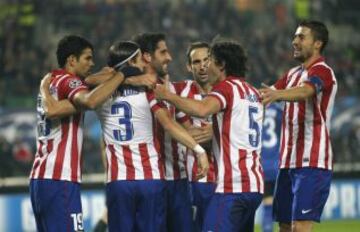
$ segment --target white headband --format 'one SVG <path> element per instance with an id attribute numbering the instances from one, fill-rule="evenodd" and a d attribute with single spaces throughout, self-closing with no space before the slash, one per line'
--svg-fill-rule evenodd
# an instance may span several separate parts
<path id="1" fill-rule="evenodd" d="M 115 70 L 119 68 L 134 57 L 140 52 L 140 49 L 138 49 L 126 59 L 120 62 L 113 67 Z"/>

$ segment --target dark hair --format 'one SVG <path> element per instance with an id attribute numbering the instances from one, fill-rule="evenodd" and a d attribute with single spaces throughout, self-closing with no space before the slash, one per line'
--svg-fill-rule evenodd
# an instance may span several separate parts
<path id="1" fill-rule="evenodd" d="M 93 50 L 93 45 L 87 40 L 86 39 L 79 36 L 73 35 L 69 35 L 64 37 L 59 41 L 57 48 L 56 54 L 59 67 L 62 68 L 65 66 L 67 58 L 72 55 L 73 55 L 78 59 L 82 53 L 86 48 L 91 48 L 89 49 Z"/>
<path id="2" fill-rule="evenodd" d="M 193 50 L 200 48 L 206 48 L 210 49 L 210 45 L 208 43 L 204 42 L 193 42 L 195 43 L 191 43 L 188 48 L 186 52 L 187 59 L 187 63 L 190 64 L 191 64 L 191 57 L 190 55 Z"/>
<path id="3" fill-rule="evenodd" d="M 136 52 L 139 48 L 139 47 L 136 43 L 129 41 L 118 41 L 111 46 L 109 50 L 109 53 L 107 61 L 108 66 L 113 67 L 118 64 L 119 64 L 127 59 Z M 135 57 L 131 58 L 131 60 L 136 59 L 136 55 Z"/>
<path id="4" fill-rule="evenodd" d="M 138 44 L 143 54 L 144 53 L 150 53 L 152 56 L 157 48 L 158 43 L 161 41 L 165 41 L 167 39 L 166 38 L 165 34 L 161 33 L 141 33 L 143 34 L 139 34 L 133 37 L 133 41 Z"/>
<path id="5" fill-rule="evenodd" d="M 232 41 L 220 41 L 222 42 L 217 42 L 212 45 L 210 49 L 210 54 L 214 59 L 216 64 L 224 64 L 226 76 L 244 77 L 247 70 L 247 57 L 243 48 L 239 43 Z"/>
<path id="6" fill-rule="evenodd" d="M 306 20 L 301 22 L 300 22 L 298 26 L 301 26 L 310 28 L 314 38 L 314 40 L 318 40 L 322 42 L 322 45 L 320 49 L 320 52 L 323 52 L 328 42 L 329 38 L 329 33 L 327 28 L 325 24 L 321 22 L 317 21 Z"/>

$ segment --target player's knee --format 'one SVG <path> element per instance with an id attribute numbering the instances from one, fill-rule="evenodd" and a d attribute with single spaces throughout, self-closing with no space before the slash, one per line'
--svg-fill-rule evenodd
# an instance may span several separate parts
<path id="1" fill-rule="evenodd" d="M 280 231 L 281 232 L 291 232 L 292 227 L 290 223 L 279 223 Z"/>
<path id="2" fill-rule="evenodd" d="M 311 221 L 294 221 L 292 224 L 292 232 L 311 232 L 312 230 L 313 222 Z"/>

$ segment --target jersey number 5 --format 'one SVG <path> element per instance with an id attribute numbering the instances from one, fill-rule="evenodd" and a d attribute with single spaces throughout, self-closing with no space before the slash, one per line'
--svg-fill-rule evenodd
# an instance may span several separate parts
<path id="1" fill-rule="evenodd" d="M 127 141 L 132 139 L 134 134 L 133 125 L 131 121 L 132 115 L 132 111 L 131 107 L 129 103 L 124 101 L 122 101 L 114 104 L 111 108 L 111 114 L 119 117 L 118 120 L 119 124 L 122 128 L 119 130 L 113 130 L 113 133 L 115 140 L 120 141 Z"/>
<path id="2" fill-rule="evenodd" d="M 257 147 L 259 143 L 260 137 L 260 130 L 259 125 L 254 118 L 254 114 L 256 114 L 258 113 L 258 109 L 257 107 L 249 106 L 249 128 L 254 131 L 255 131 L 255 136 L 253 133 L 249 134 L 249 142 L 252 147 Z"/>

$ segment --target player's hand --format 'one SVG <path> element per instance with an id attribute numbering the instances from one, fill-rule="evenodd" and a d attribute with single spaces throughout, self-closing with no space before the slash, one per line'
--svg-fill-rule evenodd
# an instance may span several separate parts
<path id="1" fill-rule="evenodd" d="M 269 86 L 263 85 L 263 88 L 260 88 L 259 91 L 261 95 L 263 105 L 267 105 L 278 100 L 278 91 L 271 88 Z"/>
<path id="2" fill-rule="evenodd" d="M 158 100 L 162 100 L 164 99 L 166 100 L 170 92 L 169 91 L 166 85 L 164 84 L 157 84 L 155 89 L 154 90 L 155 96 Z"/>
<path id="3" fill-rule="evenodd" d="M 206 153 L 201 153 L 203 154 L 197 154 L 197 161 L 198 169 L 196 177 L 198 180 L 206 176 L 209 169 L 209 163 L 208 158 Z"/>
<path id="4" fill-rule="evenodd" d="M 195 140 L 198 143 L 203 143 L 212 140 L 213 135 L 213 131 L 212 124 L 208 123 L 201 127 L 190 127 L 188 130 L 190 134 Z"/>

